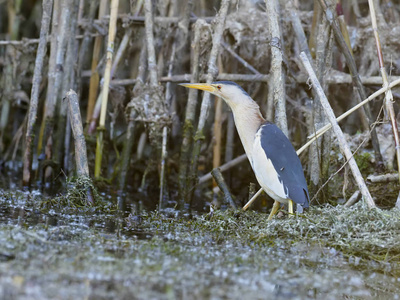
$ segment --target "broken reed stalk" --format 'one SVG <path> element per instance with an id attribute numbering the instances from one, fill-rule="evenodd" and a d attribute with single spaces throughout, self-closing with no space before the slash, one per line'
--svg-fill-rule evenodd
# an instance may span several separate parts
<path id="1" fill-rule="evenodd" d="M 90 181 L 86 145 L 79 105 L 77 93 L 71 89 L 70 91 L 66 93 L 66 97 L 68 100 L 68 108 L 72 130 L 74 138 L 75 144 L 75 158 L 76 162 L 77 174 L 78 178 L 82 178 Z M 86 186 L 87 192 L 87 200 L 88 204 L 92 205 L 94 204 L 94 200 L 91 188 Z"/>
<path id="2" fill-rule="evenodd" d="M 116 33 L 117 13 L 118 12 L 119 0 L 112 0 L 110 10 L 110 18 L 108 36 L 107 50 L 106 61 L 106 67 L 104 73 L 104 79 L 102 93 L 102 100 L 100 118 L 98 130 L 97 135 L 96 152 L 95 167 L 95 178 L 99 178 L 101 173 L 101 168 L 103 149 L 104 144 L 103 137 L 105 129 L 105 123 L 107 107 L 109 87 L 111 71 L 113 54 L 114 50 L 114 41 Z"/>
<path id="3" fill-rule="evenodd" d="M 347 64 L 351 73 L 354 84 L 356 86 L 361 99 L 366 99 L 366 94 L 365 89 L 362 83 L 353 57 L 347 45 L 338 25 L 335 20 L 335 14 L 327 5 L 325 0 L 318 0 L 332 29 L 335 36 L 336 43 L 343 54 L 345 58 Z M 377 136 L 376 129 L 372 126 L 373 122 L 371 110 L 368 104 L 364 108 L 369 126 L 372 128 L 371 133 L 371 140 L 373 147 L 375 155 L 376 162 L 378 166 L 382 165 L 383 161 Z"/>
<path id="4" fill-rule="evenodd" d="M 163 126 L 163 131 L 162 138 L 163 136 L 162 142 L 161 161 L 160 180 L 160 185 L 159 204 L 159 211 L 161 211 L 163 202 L 165 179 L 165 169 L 167 154 L 167 144 L 168 130 L 167 126 Z"/>
<path id="5" fill-rule="evenodd" d="M 393 103 L 394 102 L 392 93 L 390 89 L 388 89 L 385 94 L 385 105 L 387 112 L 388 112 L 392 127 L 395 144 L 397 162 L 399 173 L 399 181 L 400 179 L 400 141 L 395 112 L 394 110 Z M 379 65 L 383 83 L 383 87 L 388 87 L 389 85 L 386 70 L 384 64 L 383 55 L 377 25 L 376 15 L 373 0 L 368 0 L 371 18 L 377 50 Z"/>
<path id="6" fill-rule="evenodd" d="M 222 192 L 224 196 L 225 202 L 230 204 L 230 206 L 234 209 L 238 208 L 237 207 L 232 197 L 228 187 L 219 168 L 214 168 L 211 173 L 216 182 L 218 186 Z"/>
<path id="7" fill-rule="evenodd" d="M 285 76 L 283 68 L 282 41 L 282 37 L 279 22 L 280 9 L 279 8 L 279 0 L 265 0 L 267 17 L 268 29 L 270 37 L 271 55 L 270 80 L 268 84 L 271 97 L 268 97 L 268 101 L 272 101 L 274 103 L 275 113 L 275 122 L 287 137 L 288 135 L 287 118 L 286 113 L 285 80 Z"/>
<path id="8" fill-rule="evenodd" d="M 90 79 L 89 88 L 88 104 L 86 118 L 86 123 L 90 123 L 94 108 L 97 97 L 100 79 L 100 76 L 98 72 L 98 65 L 100 57 L 101 50 L 103 42 L 103 36 L 96 36 L 94 43 L 92 59 L 91 68 L 91 75 Z M 107 4 L 108 0 L 101 0 L 100 3 L 98 15 L 98 19 L 101 20 L 105 16 L 106 12 Z M 96 0 L 92 2 L 97 2 Z"/>
<path id="9" fill-rule="evenodd" d="M 222 0 L 221 3 L 220 9 L 217 16 L 215 18 L 215 28 L 212 39 L 212 46 L 208 63 L 208 69 L 206 77 L 206 83 L 211 84 L 216 77 L 218 70 L 216 66 L 216 62 L 218 55 L 222 38 L 226 18 L 230 2 L 230 0 Z M 207 116 L 210 104 L 210 93 L 205 92 L 203 95 L 200 113 L 197 130 L 195 136 L 195 140 L 193 148 L 192 157 L 192 165 L 190 173 L 188 178 L 196 178 L 190 185 L 191 192 L 190 199 L 190 203 L 196 185 L 197 177 L 198 161 L 199 159 L 202 141 L 204 138 L 204 129 Z"/>
<path id="10" fill-rule="evenodd" d="M 360 191 L 358 190 L 356 190 L 346 203 L 344 205 L 345 207 L 349 207 L 356 203 L 359 198 L 360 195 Z"/>
<path id="11" fill-rule="evenodd" d="M 190 168 L 190 151 L 192 148 L 193 143 L 194 125 L 197 103 L 198 89 L 189 89 L 184 122 L 182 142 L 180 152 L 180 160 L 178 180 L 179 192 L 179 200 L 178 205 L 180 209 L 184 209 L 185 204 L 189 207 L 190 199 L 190 185 L 193 181 L 187 176 Z M 194 25 L 194 36 L 192 44 L 192 53 L 191 66 L 192 72 L 190 82 L 195 84 L 199 79 L 199 74 L 200 42 L 201 33 L 206 24 L 205 20 L 198 19 Z"/>
<path id="12" fill-rule="evenodd" d="M 331 108 L 329 102 L 324 93 L 322 88 L 306 55 L 303 51 L 300 55 L 300 57 L 310 77 L 313 87 L 317 91 L 320 101 L 329 120 L 331 124 L 338 141 L 340 148 L 347 160 L 356 182 L 365 202 L 366 202 L 369 208 L 375 208 L 376 206 L 370 194 L 361 174 L 350 149 L 347 143 L 342 131 L 337 122 L 334 113 Z"/>
<path id="13" fill-rule="evenodd" d="M 42 80 L 42 73 L 44 58 L 46 54 L 47 46 L 47 39 L 49 31 L 53 4 L 53 0 L 44 0 L 42 6 L 42 16 L 40 34 L 36 57 L 33 77 L 32 82 L 31 96 L 30 100 L 28 116 L 28 120 L 25 139 L 25 148 L 23 162 L 23 185 L 29 185 L 31 178 L 31 171 L 32 155 L 34 135 L 34 130 L 36 122 L 39 98 L 40 87 Z"/>
<path id="14" fill-rule="evenodd" d="M 260 188 L 245 205 L 246 206 L 243 206 L 242 210 L 245 211 L 246 211 L 255 200 L 258 196 L 260 196 L 263 191 L 263 190 L 264 189 Z"/>
<path id="15" fill-rule="evenodd" d="M 220 171 L 222 172 L 226 171 L 235 166 L 238 165 L 238 164 L 248 160 L 246 154 L 243 154 L 226 163 L 220 166 L 219 167 Z M 208 173 L 199 178 L 199 180 L 198 184 L 202 184 L 213 178 L 212 177 L 211 173 L 212 172 Z"/>

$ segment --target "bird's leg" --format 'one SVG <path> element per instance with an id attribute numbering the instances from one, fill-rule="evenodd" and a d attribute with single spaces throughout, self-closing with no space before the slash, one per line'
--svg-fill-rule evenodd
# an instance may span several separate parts
<path id="1" fill-rule="evenodd" d="M 288 208 L 289 216 L 293 216 L 294 214 L 293 205 L 293 201 L 289 199 L 288 206 Z"/>
<path id="2" fill-rule="evenodd" d="M 268 218 L 268 222 L 270 219 L 271 221 L 273 217 L 276 213 L 280 207 L 280 203 L 277 201 L 275 201 L 272 208 L 271 212 Z"/>

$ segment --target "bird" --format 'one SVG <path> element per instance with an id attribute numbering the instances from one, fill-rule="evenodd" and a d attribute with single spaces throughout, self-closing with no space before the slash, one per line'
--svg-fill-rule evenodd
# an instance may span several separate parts
<path id="1" fill-rule="evenodd" d="M 181 86 L 205 91 L 223 99 L 230 108 L 233 114 L 235 125 L 246 154 L 257 180 L 263 190 L 275 201 L 268 219 L 271 220 L 280 207 L 281 203 L 288 204 L 288 208 L 289 214 L 293 214 L 293 202 L 296 203 L 296 209 L 298 213 L 302 213 L 304 208 L 309 208 L 309 195 L 306 181 L 300 160 L 293 146 L 281 129 L 273 123 L 265 120 L 261 113 L 259 106 L 242 87 L 231 81 L 218 81 L 210 84 L 204 83 L 180 83 Z"/>

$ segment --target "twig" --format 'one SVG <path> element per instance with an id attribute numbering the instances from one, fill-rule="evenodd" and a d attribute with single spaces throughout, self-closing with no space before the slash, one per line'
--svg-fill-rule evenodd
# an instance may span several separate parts
<path id="1" fill-rule="evenodd" d="M 66 97 L 68 100 L 68 107 L 71 124 L 75 142 L 75 156 L 77 172 L 78 177 L 85 178 L 89 178 L 89 171 L 87 155 L 87 151 L 84 133 L 83 134 L 83 129 L 78 99 L 76 92 L 71 89 L 70 91 L 66 93 Z M 92 192 L 90 187 L 87 187 L 88 191 L 88 196 L 87 198 L 88 204 L 94 204 Z"/>
<path id="2" fill-rule="evenodd" d="M 223 192 L 225 201 L 230 204 L 233 209 L 236 209 L 237 207 L 230 193 L 227 185 L 219 168 L 214 168 L 211 173 L 221 191 Z"/>
<path id="3" fill-rule="evenodd" d="M 219 167 L 220 171 L 223 172 L 233 167 L 242 162 L 247 160 L 247 158 L 246 154 L 243 154 L 224 164 Z M 211 173 L 212 172 L 208 173 L 199 178 L 199 184 L 201 184 L 211 179 L 212 179 L 212 177 Z"/>
<path id="4" fill-rule="evenodd" d="M 32 82 L 32 86 L 27 129 L 26 132 L 26 142 L 24 156 L 23 179 L 24 185 L 29 185 L 31 178 L 31 170 L 32 152 L 33 132 L 36 122 L 40 86 L 42 79 L 42 71 L 44 58 L 46 54 L 47 44 L 47 38 L 49 30 L 53 3 L 53 0 L 45 0 L 42 5 L 43 9 L 39 42 L 36 55 L 34 72 Z"/>
<path id="5" fill-rule="evenodd" d="M 242 209 L 244 211 L 246 211 L 249 207 L 255 200 L 263 191 L 262 187 L 261 190 L 260 188 L 256 194 L 254 194 L 254 195 L 246 204 Z"/>
<path id="6" fill-rule="evenodd" d="M 313 86 L 316 90 L 318 94 L 322 105 L 328 118 L 332 125 L 335 134 L 338 140 L 341 151 L 343 152 L 347 160 L 361 193 L 369 208 L 375 208 L 376 206 L 371 196 L 360 172 L 353 156 L 344 136 L 342 131 L 337 122 L 328 100 L 325 95 L 321 86 L 320 85 L 312 67 L 305 53 L 303 52 L 299 55 L 307 71 L 310 76 Z"/>
<path id="7" fill-rule="evenodd" d="M 353 193 L 353 194 L 349 199 L 344 205 L 345 207 L 349 207 L 353 205 L 358 200 L 360 195 L 360 191 L 358 190 Z"/>
<path id="8" fill-rule="evenodd" d="M 245 60 L 236 53 L 229 45 L 224 42 L 221 43 L 221 44 L 225 50 L 229 53 L 240 63 L 246 68 L 255 74 L 261 74 L 256 69 Z"/>

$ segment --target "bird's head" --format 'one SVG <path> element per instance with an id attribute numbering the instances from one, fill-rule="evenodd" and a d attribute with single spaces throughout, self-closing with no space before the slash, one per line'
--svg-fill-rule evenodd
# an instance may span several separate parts
<path id="1" fill-rule="evenodd" d="M 204 83 L 190 83 L 180 84 L 180 85 L 188 88 L 192 88 L 206 91 L 216 96 L 223 98 L 228 105 L 232 107 L 242 104 L 251 104 L 255 103 L 247 93 L 244 89 L 235 83 L 230 81 L 217 81 L 219 82 L 214 82 L 210 84 Z"/>

